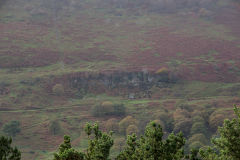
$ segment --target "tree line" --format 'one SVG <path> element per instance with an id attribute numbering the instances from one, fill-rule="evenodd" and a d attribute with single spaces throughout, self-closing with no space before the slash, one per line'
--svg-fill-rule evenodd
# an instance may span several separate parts
<path id="1" fill-rule="evenodd" d="M 144 134 L 139 137 L 134 134 L 128 135 L 125 146 L 121 152 L 117 156 L 114 160 L 240 160 L 240 108 L 234 106 L 234 112 L 236 117 L 231 120 L 226 119 L 223 124 L 223 126 L 218 128 L 218 136 L 211 139 L 212 145 L 203 147 L 199 149 L 191 148 L 190 154 L 183 151 L 186 140 L 184 137 L 182 131 L 176 134 L 172 133 L 165 138 L 161 125 L 157 122 L 151 122 L 146 126 Z M 114 143 L 113 136 L 112 138 L 113 132 L 106 133 L 101 131 L 97 123 L 93 124 L 87 123 L 85 127 L 85 132 L 88 137 L 88 148 L 84 151 L 78 151 L 72 147 L 70 137 L 66 135 L 64 137 L 64 142 L 60 146 L 58 152 L 54 153 L 54 157 L 53 160 L 109 160 L 110 151 Z M 12 139 L 2 136 L 0 138 L 0 160 L 21 160 L 21 152 L 17 148 L 11 147 Z"/>

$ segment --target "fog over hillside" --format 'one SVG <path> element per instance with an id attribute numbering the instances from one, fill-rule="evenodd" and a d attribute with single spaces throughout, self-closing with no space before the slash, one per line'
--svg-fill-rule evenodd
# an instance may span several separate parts
<path id="1" fill-rule="evenodd" d="M 153 120 L 161 125 L 165 134 L 182 131 L 187 140 L 185 150 L 187 154 L 191 148 L 204 146 L 210 144 L 209 138 L 216 134 L 217 127 L 222 124 L 224 118 L 233 118 L 232 104 L 240 105 L 240 0 L 234 0 L 0 0 L 0 135 L 13 136 L 13 144 L 18 146 L 24 160 L 50 160 L 62 141 L 62 137 L 66 134 L 71 136 L 73 146 L 85 151 L 87 145 L 86 136 L 83 127 L 86 122 L 99 122 L 101 130 L 106 131 L 114 130 L 114 136 L 115 142 L 110 154 L 111 159 L 123 149 L 123 145 L 128 133 L 136 132 L 141 136 L 147 123 Z"/>

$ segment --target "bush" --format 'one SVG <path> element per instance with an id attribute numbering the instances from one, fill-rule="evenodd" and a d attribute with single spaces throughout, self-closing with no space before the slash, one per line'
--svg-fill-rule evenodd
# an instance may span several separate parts
<path id="1" fill-rule="evenodd" d="M 133 133 L 138 134 L 138 127 L 135 125 L 129 125 L 126 130 L 126 135 L 132 135 Z"/>
<path id="2" fill-rule="evenodd" d="M 191 117 L 189 112 L 187 110 L 178 108 L 178 110 L 177 108 L 173 114 L 174 121 L 181 121 L 187 119 L 185 118 L 190 118 Z"/>
<path id="3" fill-rule="evenodd" d="M 16 135 L 17 134 L 21 132 L 20 126 L 20 122 L 18 121 L 12 121 L 4 125 L 3 130 L 3 132 L 7 134 L 9 136 L 15 137 Z"/>
<path id="4" fill-rule="evenodd" d="M 165 122 L 168 120 L 170 115 L 165 111 L 159 110 L 156 111 L 156 113 L 155 111 L 153 115 L 155 119 L 159 119 Z"/>
<path id="5" fill-rule="evenodd" d="M 225 118 L 226 117 L 222 114 L 213 114 L 215 115 L 212 114 L 209 118 L 209 124 L 210 128 L 214 131 L 216 131 L 219 126 L 222 126 L 223 122 Z"/>
<path id="6" fill-rule="evenodd" d="M 198 122 L 205 123 L 205 121 L 203 117 L 199 116 L 196 116 L 192 118 L 193 123 L 194 123 Z"/>
<path id="7" fill-rule="evenodd" d="M 204 123 L 200 122 L 197 122 L 193 124 L 191 130 L 191 135 L 199 133 L 201 133 L 205 134 L 207 129 L 206 128 Z"/>
<path id="8" fill-rule="evenodd" d="M 104 101 L 104 103 L 103 101 L 101 105 L 104 107 L 113 107 L 113 103 L 109 101 Z"/>
<path id="9" fill-rule="evenodd" d="M 200 142 L 200 141 L 196 141 L 192 143 L 191 143 L 188 148 L 193 149 L 197 149 L 197 150 L 204 146 L 205 145 Z"/>
<path id="10" fill-rule="evenodd" d="M 155 112 L 153 117 L 156 119 L 161 121 L 162 122 L 161 125 L 165 131 L 170 132 L 172 132 L 173 128 L 173 124 L 174 120 L 173 121 L 173 116 L 165 111 L 161 110 L 159 110 Z"/>
<path id="11" fill-rule="evenodd" d="M 50 128 L 49 129 L 51 134 L 56 135 L 61 135 L 62 134 L 62 130 L 61 126 L 58 121 L 53 121 L 52 123 L 51 121 Z"/>
<path id="12" fill-rule="evenodd" d="M 192 144 L 194 142 L 198 141 L 204 144 L 207 144 L 208 142 L 208 141 L 204 134 L 200 133 L 196 134 L 195 134 L 191 136 L 188 140 L 188 144 Z"/>
<path id="13" fill-rule="evenodd" d="M 118 126 L 119 128 L 118 124 L 118 120 L 114 118 L 110 118 L 112 119 L 107 120 L 105 124 L 105 129 L 106 127 L 107 131 L 111 131 L 118 132 Z"/>
<path id="14" fill-rule="evenodd" d="M 114 141 L 114 144 L 113 149 L 118 151 L 122 151 L 123 148 L 125 144 L 125 138 L 121 137 L 120 138 L 116 138 Z"/>
<path id="15" fill-rule="evenodd" d="M 95 116 L 102 116 L 111 115 L 120 116 L 125 115 L 125 106 L 122 104 L 113 104 L 113 103 L 109 101 L 106 101 L 102 103 L 103 104 L 97 105 L 92 107 L 92 114 Z"/>
<path id="16" fill-rule="evenodd" d="M 126 109 L 124 105 L 122 104 L 114 104 L 113 107 L 113 111 L 114 109 L 113 115 L 120 116 L 121 116 L 125 115 L 126 111 Z"/>
<path id="17" fill-rule="evenodd" d="M 64 88 L 62 84 L 57 84 L 53 86 L 52 90 L 54 94 L 60 96 L 64 94 Z"/>
<path id="18" fill-rule="evenodd" d="M 192 112 L 195 107 L 195 106 L 183 103 L 181 103 L 177 105 L 177 109 L 178 108 L 186 110 L 190 112 Z"/>
<path id="19" fill-rule="evenodd" d="M 113 107 L 114 106 L 110 105 L 110 103 L 103 103 L 100 105 L 96 105 L 92 107 L 92 114 L 95 116 L 99 116 L 97 117 L 102 116 L 111 115 L 113 112 Z"/>
<path id="20" fill-rule="evenodd" d="M 167 75 L 169 74 L 169 70 L 165 67 L 163 67 L 159 69 L 154 73 L 162 75 L 168 74 Z"/>
<path id="21" fill-rule="evenodd" d="M 120 133 L 121 133 L 125 134 L 126 130 L 129 125 L 136 125 L 137 126 L 138 125 L 138 121 L 134 118 L 132 116 L 128 116 L 126 117 L 119 122 L 119 129 Z"/>
<path id="22" fill-rule="evenodd" d="M 178 122 L 174 125 L 174 132 L 177 133 L 181 131 L 182 131 L 185 136 L 189 135 L 189 132 L 192 126 L 192 122 L 191 119 L 186 119 L 182 120 Z"/>

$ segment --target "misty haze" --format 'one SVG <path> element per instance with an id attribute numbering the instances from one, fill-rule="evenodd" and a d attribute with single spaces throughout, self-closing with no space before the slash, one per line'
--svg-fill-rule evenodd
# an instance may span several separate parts
<path id="1" fill-rule="evenodd" d="M 22 160 L 106 160 L 110 159 L 123 160 L 135 160 L 132 155 L 137 155 L 145 160 L 155 160 L 154 154 L 149 146 L 147 135 L 149 131 L 147 125 L 151 121 L 161 126 L 164 141 L 172 133 L 178 137 L 178 144 L 183 143 L 181 147 L 174 150 L 175 160 L 187 160 L 192 148 L 198 149 L 217 144 L 211 144 L 211 137 L 222 135 L 219 126 L 223 126 L 224 119 L 231 119 L 236 118 L 233 109 L 233 105 L 240 106 L 240 0 L 0 0 L 0 142 L 0 151 L 4 145 L 2 137 L 12 137 L 12 146 L 17 146 Z M 100 146 L 105 149 L 89 149 L 90 139 L 94 137 L 87 134 L 91 127 L 83 128 L 87 122 L 92 123 L 98 122 L 100 131 L 108 133 Z M 129 156 L 126 145 L 127 136 L 133 133 L 138 137 L 144 135 L 146 139 L 137 141 L 138 149 Z M 71 144 L 78 155 L 71 159 L 58 158 L 62 155 L 60 144 L 66 145 L 70 137 Z M 223 159 L 236 160 L 240 157 L 233 154 L 220 155 L 221 150 L 215 154 Z M 170 153 L 165 153 L 166 157 L 158 158 L 158 160 L 174 160 L 169 157 Z M 143 155 L 137 152 L 142 149 L 141 145 L 147 148 Z M 94 143 L 97 147 L 100 138 L 95 135 Z M 201 152 L 197 152 L 198 160 L 209 160 L 201 157 Z M 1 150 L 0 159 L 5 160 Z M 180 149 L 185 149 L 181 158 Z M 8 157 L 9 160 L 20 160 Z M 114 131 L 113 136 L 108 132 Z M 176 134 L 182 132 L 183 136 Z M 239 136 L 237 141 L 240 146 Z M 113 144 L 109 137 L 115 142 Z M 236 153 L 240 153 L 240 148 Z"/>

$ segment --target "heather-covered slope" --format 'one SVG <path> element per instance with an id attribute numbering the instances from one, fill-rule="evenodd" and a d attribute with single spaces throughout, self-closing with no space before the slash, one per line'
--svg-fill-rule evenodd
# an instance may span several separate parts
<path id="1" fill-rule="evenodd" d="M 220 124 L 222 119 L 232 116 L 232 105 L 240 103 L 239 95 L 240 63 L 240 6 L 237 1 L 213 0 L 164 0 L 147 0 L 130 1 L 100 0 L 88 0 L 84 1 L 70 0 L 0 0 L 0 125 L 2 134 L 5 124 L 13 120 L 19 120 L 21 132 L 15 136 L 14 140 L 23 152 L 23 159 L 48 159 L 61 142 L 62 134 L 69 134 L 73 139 L 73 145 L 81 148 L 85 147 L 87 142 L 83 141 L 83 124 L 88 121 L 98 121 L 105 131 L 110 126 L 114 128 L 120 124 L 117 123 L 130 115 L 134 120 L 138 129 L 141 133 L 146 123 L 151 120 L 158 120 L 167 128 L 166 132 L 176 131 L 184 127 L 185 136 L 190 139 L 187 146 L 199 140 L 194 139 L 199 132 L 208 138 L 216 132 L 216 126 Z M 97 116 L 92 113 L 95 106 L 112 103 L 125 105 L 126 115 L 117 115 L 107 114 L 107 116 Z M 112 154 L 120 152 L 122 139 L 126 136 L 122 133 L 116 133 L 117 142 Z M 60 128 L 59 133 L 52 130 L 53 126 Z M 194 124 L 200 118 L 201 124 Z M 169 121 L 162 121 L 167 116 Z"/>

